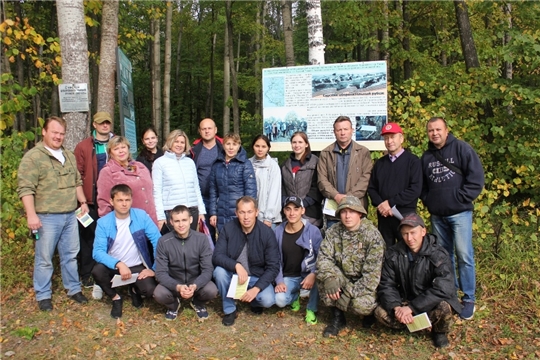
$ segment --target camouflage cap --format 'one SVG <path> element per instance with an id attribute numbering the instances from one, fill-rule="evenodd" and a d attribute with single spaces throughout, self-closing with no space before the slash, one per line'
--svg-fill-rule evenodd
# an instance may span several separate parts
<path id="1" fill-rule="evenodd" d="M 344 198 L 343 198 L 338 207 L 336 211 L 336 215 L 337 217 L 342 209 L 348 208 L 358 212 L 362 214 L 367 215 L 367 211 L 364 208 L 360 200 L 356 197 L 351 195 L 348 195 Z"/>
<path id="2" fill-rule="evenodd" d="M 413 227 L 421 226 L 421 227 L 425 228 L 425 224 L 423 220 L 418 214 L 414 213 L 409 213 L 404 216 L 399 225 L 399 229 L 400 228 L 405 225 L 407 225 Z"/>

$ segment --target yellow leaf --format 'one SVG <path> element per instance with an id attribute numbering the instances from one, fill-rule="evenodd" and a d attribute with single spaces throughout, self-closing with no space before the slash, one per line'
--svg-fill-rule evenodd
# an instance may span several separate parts
<path id="1" fill-rule="evenodd" d="M 530 198 L 526 199 L 523 203 L 523 206 L 526 207 L 528 206 L 530 202 Z"/>
<path id="2" fill-rule="evenodd" d="M 15 61 L 15 60 L 14 56 L 10 56 L 12 57 L 9 57 L 8 61 L 9 59 L 9 62 L 14 63 Z"/>
<path id="3" fill-rule="evenodd" d="M 40 68 L 44 65 L 43 64 L 40 60 L 36 60 L 35 62 L 35 66 L 38 68 Z"/>
<path id="4" fill-rule="evenodd" d="M 26 54 L 22 53 L 20 55 L 23 60 L 25 60 L 25 55 Z"/>
<path id="5" fill-rule="evenodd" d="M 6 19 L 5 22 L 7 25 L 12 26 L 16 23 L 14 21 L 10 19 Z"/>
<path id="6" fill-rule="evenodd" d="M 11 45 L 12 43 L 10 38 L 6 36 L 5 38 L 4 36 L 4 40 L 3 40 L 6 45 Z"/>

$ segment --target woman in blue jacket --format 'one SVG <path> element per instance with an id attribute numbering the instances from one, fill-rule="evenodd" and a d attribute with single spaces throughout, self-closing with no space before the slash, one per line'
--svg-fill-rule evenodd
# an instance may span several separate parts
<path id="1" fill-rule="evenodd" d="M 239 134 L 227 134 L 223 139 L 223 150 L 218 156 L 218 158 L 212 167 L 210 182 L 210 197 L 208 213 L 210 214 L 210 224 L 220 230 L 227 222 L 235 218 L 236 200 L 246 195 L 257 199 L 257 185 L 254 170 L 250 161 L 248 160 L 246 151 L 242 148 Z"/>

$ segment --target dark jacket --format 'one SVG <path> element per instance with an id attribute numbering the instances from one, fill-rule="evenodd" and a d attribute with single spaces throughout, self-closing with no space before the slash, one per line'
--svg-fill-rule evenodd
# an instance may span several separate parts
<path id="1" fill-rule="evenodd" d="M 212 251 L 209 245 L 207 237 L 203 234 L 196 231 L 190 230 L 188 237 L 184 239 L 181 238 L 173 231 L 163 236 L 159 239 L 156 253 L 156 278 L 159 283 L 175 294 L 177 284 L 184 285 L 196 284 L 198 290 L 204 287 L 207 283 L 211 281 L 213 272 L 212 257 Z"/>
<path id="2" fill-rule="evenodd" d="M 321 193 L 318 188 L 317 165 L 319 158 L 313 154 L 308 155 L 305 162 L 296 173 L 293 177 L 292 164 L 293 153 L 283 164 L 281 168 L 282 178 L 282 203 L 289 196 L 299 196 L 303 201 L 305 209 L 305 215 L 315 219 L 322 219 L 321 203 L 323 198 Z"/>
<path id="3" fill-rule="evenodd" d="M 482 191 L 484 184 L 484 172 L 479 158 L 470 145 L 463 141 L 457 139 L 449 133 L 446 144 L 439 150 L 429 141 L 428 149 L 421 158 L 423 175 L 424 177 L 421 198 L 431 214 L 442 216 L 449 216 L 465 211 L 473 210 L 473 202 Z M 439 152 L 443 159 L 457 167 L 461 170 L 462 176 L 449 169 L 435 158 L 434 152 Z"/>
<path id="4" fill-rule="evenodd" d="M 160 157 L 164 155 L 164 153 L 161 148 L 160 149 L 158 146 L 156 154 L 152 154 L 152 160 L 149 159 L 149 151 L 145 149 L 140 152 L 136 159 L 136 161 L 140 162 L 146 166 L 148 170 L 152 173 L 152 169 L 154 161 Z"/>
<path id="5" fill-rule="evenodd" d="M 271 228 L 257 220 L 253 229 L 249 234 L 245 234 L 242 229 L 238 219 L 234 219 L 226 224 L 220 232 L 213 255 L 212 260 L 215 267 L 219 266 L 230 272 L 236 273 L 235 268 L 237 260 L 247 242 L 248 250 L 248 261 L 250 274 L 259 278 L 255 285 L 262 291 L 273 282 L 280 270 L 280 256 L 277 241 L 274 232 Z"/>
<path id="6" fill-rule="evenodd" d="M 74 152 L 78 170 L 81 175 L 83 186 L 83 191 L 88 204 L 97 204 L 97 187 L 98 169 L 96 155 L 94 147 L 94 139 L 92 135 L 76 145 Z"/>
<path id="7" fill-rule="evenodd" d="M 430 233 L 424 236 L 422 246 L 415 261 L 411 261 L 409 248 L 403 240 L 387 250 L 385 256 L 380 283 L 377 291 L 380 304 L 387 312 L 392 313 L 395 306 L 401 306 L 404 301 L 408 302 L 408 306 L 412 309 L 414 314 L 418 314 L 432 310 L 442 301 L 448 302 L 457 313 L 461 312 L 462 306 L 457 298 L 453 272 L 450 259 L 446 250 L 436 243 L 436 237 Z"/>
<path id="8" fill-rule="evenodd" d="M 209 196 L 209 185 L 211 177 L 211 173 L 203 171 L 201 174 L 199 160 L 199 156 L 202 150 L 203 146 L 202 139 L 199 138 L 193 142 L 193 146 L 191 147 L 189 155 L 195 163 L 196 167 L 198 171 L 199 182 L 201 190 L 202 197 L 206 200 Z M 217 136 L 215 136 L 217 151 L 218 155 L 223 152 L 223 148 L 222 143 L 223 139 Z M 208 174 L 208 176 L 204 175 Z"/>
<path id="9" fill-rule="evenodd" d="M 246 151 L 241 147 L 237 155 L 226 164 L 224 151 L 219 154 L 218 158 L 212 167 L 212 172 L 210 182 L 210 189 L 209 208 L 207 212 L 210 216 L 217 215 L 217 227 L 219 231 L 226 223 L 235 218 L 236 200 L 246 195 L 250 196 L 257 199 L 257 186 L 254 169 L 251 162 L 248 160 Z"/>

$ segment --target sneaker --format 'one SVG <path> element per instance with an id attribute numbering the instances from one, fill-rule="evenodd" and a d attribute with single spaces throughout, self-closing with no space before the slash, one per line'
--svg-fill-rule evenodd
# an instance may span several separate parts
<path id="1" fill-rule="evenodd" d="M 179 299 L 177 297 L 176 300 L 178 304 L 176 310 L 172 310 L 168 309 L 165 315 L 166 320 L 167 320 L 171 321 L 176 319 L 177 318 L 179 309 L 181 304 Z"/>
<path id="2" fill-rule="evenodd" d="M 443 348 L 449 346 L 449 342 L 446 333 L 434 332 L 432 332 L 432 337 L 434 344 L 435 347 L 438 348 Z"/>
<path id="3" fill-rule="evenodd" d="M 251 306 L 251 312 L 256 315 L 261 315 L 263 312 L 263 307 L 255 306 Z"/>
<path id="4" fill-rule="evenodd" d="M 38 303 L 39 309 L 42 311 L 49 311 L 53 310 L 53 307 L 51 299 L 45 299 L 43 300 L 39 300 Z"/>
<path id="5" fill-rule="evenodd" d="M 473 302 L 463 302 L 463 309 L 459 315 L 461 319 L 468 320 L 472 319 L 474 315 L 475 311 L 475 303 Z"/>
<path id="6" fill-rule="evenodd" d="M 79 292 L 71 296 L 71 300 L 72 299 L 81 304 L 85 304 L 88 303 L 88 299 L 81 293 L 83 292 Z"/>
<path id="7" fill-rule="evenodd" d="M 193 302 L 190 303 L 191 306 L 195 311 L 197 315 L 199 323 L 200 322 L 202 322 L 208 318 L 208 313 L 206 307 L 203 305 L 198 305 Z"/>
<path id="8" fill-rule="evenodd" d="M 142 296 L 138 293 L 138 289 L 134 286 L 130 286 L 129 289 L 130 294 L 131 296 L 132 304 L 134 307 L 139 309 L 140 308 L 143 306 L 143 301 Z"/>
<path id="9" fill-rule="evenodd" d="M 311 290 L 305 289 L 301 289 L 300 292 L 300 298 L 306 298 L 310 296 L 310 294 Z"/>
<path id="10" fill-rule="evenodd" d="M 94 281 L 90 276 L 89 278 L 83 279 L 82 279 L 81 283 L 84 288 L 92 288 L 94 285 Z"/>
<path id="11" fill-rule="evenodd" d="M 102 299 L 103 295 L 103 291 L 99 285 L 95 284 L 94 283 L 92 294 L 93 299 L 99 300 Z"/>
<path id="12" fill-rule="evenodd" d="M 309 325 L 316 325 L 318 321 L 317 320 L 316 313 L 308 309 L 306 311 L 305 322 Z"/>
<path id="13" fill-rule="evenodd" d="M 291 304 L 291 311 L 295 312 L 299 311 L 301 306 L 300 303 L 300 299 L 299 297 L 292 303 Z"/>
<path id="14" fill-rule="evenodd" d="M 111 317 L 117 319 L 121 317 L 122 315 L 122 307 L 123 299 L 121 298 L 112 301 L 112 305 L 111 314 L 110 312 Z"/>
<path id="15" fill-rule="evenodd" d="M 236 317 L 237 319 L 237 311 L 235 310 L 234 312 L 225 315 L 222 320 L 222 324 L 225 326 L 232 326 L 235 322 Z"/>

